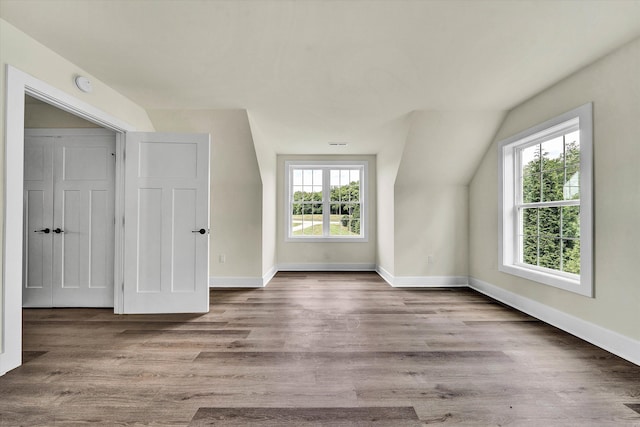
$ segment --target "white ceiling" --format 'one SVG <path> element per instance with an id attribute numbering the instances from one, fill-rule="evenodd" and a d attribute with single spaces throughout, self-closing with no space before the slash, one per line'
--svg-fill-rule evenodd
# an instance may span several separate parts
<path id="1" fill-rule="evenodd" d="M 280 153 L 327 153 L 329 141 L 347 141 L 351 145 L 340 153 L 376 153 L 389 142 L 375 133 L 415 110 L 492 112 L 497 116 L 573 72 L 640 35 L 640 0 L 576 1 L 402 1 L 313 1 L 265 0 L 257 1 L 125 0 L 0 0 L 0 16 L 147 109 L 248 109 L 253 125 L 260 128 L 260 142 Z M 469 143 L 487 145 L 486 129 L 481 140 Z"/>

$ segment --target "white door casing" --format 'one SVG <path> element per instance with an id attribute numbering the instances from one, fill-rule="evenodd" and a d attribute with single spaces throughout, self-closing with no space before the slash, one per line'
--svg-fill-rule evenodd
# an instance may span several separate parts
<path id="1" fill-rule="evenodd" d="M 25 130 L 25 268 L 23 302 L 24 307 L 113 307 L 114 291 L 115 153 L 115 136 L 113 132 L 101 129 L 50 129 L 46 130 Z M 36 184 L 45 189 L 42 197 L 47 203 L 43 224 L 38 224 L 41 194 L 33 188 Z M 44 184 L 38 171 L 42 165 L 48 182 Z"/>
<path id="2" fill-rule="evenodd" d="M 124 313 L 154 313 L 207 312 L 209 308 L 208 283 L 209 239 L 209 144 L 210 138 L 208 134 L 168 134 L 128 132 L 126 137 L 125 184 L 124 306 Z"/>

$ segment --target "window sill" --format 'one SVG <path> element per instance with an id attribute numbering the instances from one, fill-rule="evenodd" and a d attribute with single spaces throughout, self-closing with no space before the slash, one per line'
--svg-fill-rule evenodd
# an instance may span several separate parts
<path id="1" fill-rule="evenodd" d="M 289 236 L 285 238 L 285 242 L 290 243 L 368 243 L 368 237 L 343 237 L 345 236 L 327 237 L 322 236 L 316 237 L 289 237 Z"/>
<path id="2" fill-rule="evenodd" d="M 575 279 L 555 274 L 518 265 L 512 264 L 510 265 L 500 265 L 498 269 L 502 272 L 520 277 L 539 283 L 554 287 L 589 297 L 593 297 L 592 287 L 584 285 L 579 278 Z"/>

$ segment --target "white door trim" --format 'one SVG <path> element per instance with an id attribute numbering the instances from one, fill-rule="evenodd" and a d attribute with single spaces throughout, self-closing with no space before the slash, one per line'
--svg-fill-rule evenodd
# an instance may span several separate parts
<path id="1" fill-rule="evenodd" d="M 6 72 L 5 137 L 4 184 L 3 263 L 3 274 L 2 321 L 0 331 L 0 376 L 20 365 L 22 348 L 22 264 L 23 196 L 24 138 L 24 96 L 27 94 L 103 127 L 116 132 L 117 161 L 116 166 L 116 217 L 122 219 L 124 214 L 123 191 L 124 133 L 136 130 L 134 126 L 113 116 L 38 79 L 7 64 Z M 123 232 L 122 221 L 118 220 L 116 230 L 116 238 L 114 300 L 114 312 L 119 313 L 122 308 L 122 250 Z"/>

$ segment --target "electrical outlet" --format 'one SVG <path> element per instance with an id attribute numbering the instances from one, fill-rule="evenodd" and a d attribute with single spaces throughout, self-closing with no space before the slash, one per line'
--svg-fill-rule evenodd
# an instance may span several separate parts
<path id="1" fill-rule="evenodd" d="M 428 255 L 427 258 L 427 264 L 430 265 L 434 264 L 434 256 L 432 255 Z"/>
<path id="2" fill-rule="evenodd" d="M 226 255 L 224 254 L 220 254 L 219 257 L 219 263 L 225 263 L 226 261 Z"/>

